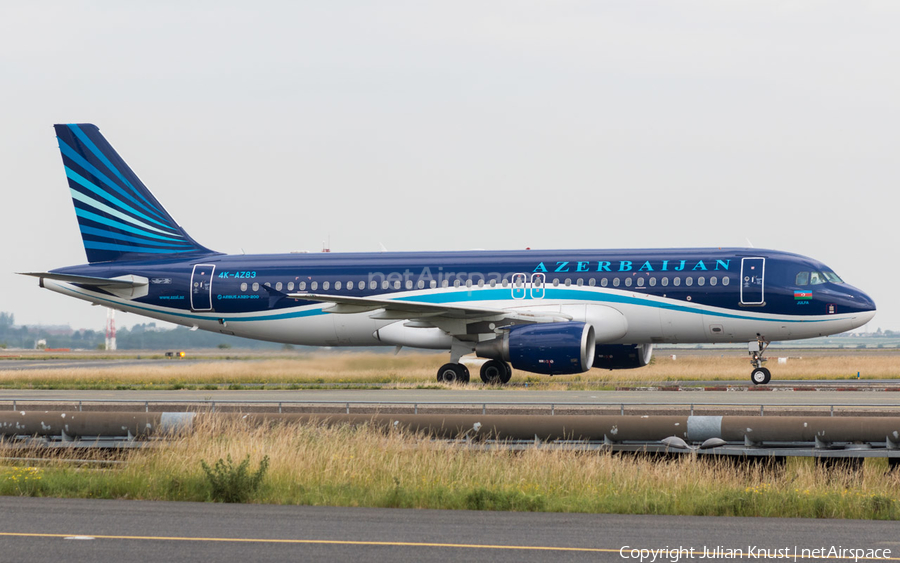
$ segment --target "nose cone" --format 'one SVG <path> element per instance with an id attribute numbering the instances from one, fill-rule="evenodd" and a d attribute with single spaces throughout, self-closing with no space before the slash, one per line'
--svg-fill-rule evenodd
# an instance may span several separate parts
<path id="1" fill-rule="evenodd" d="M 876 310 L 876 306 L 872 298 L 862 291 L 852 286 L 847 285 L 842 288 L 842 293 L 846 293 L 842 304 L 845 308 L 855 313 L 854 326 L 862 326 L 867 323 L 875 316 Z"/>

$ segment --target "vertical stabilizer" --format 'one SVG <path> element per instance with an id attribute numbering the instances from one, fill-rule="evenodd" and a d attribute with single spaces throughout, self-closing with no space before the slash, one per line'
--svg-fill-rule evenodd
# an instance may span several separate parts
<path id="1" fill-rule="evenodd" d="M 192 239 L 173 219 L 107 141 L 94 124 L 59 124 L 54 126 L 88 261 L 92 263 L 113 261 L 156 258 L 191 253 L 213 253 Z"/>

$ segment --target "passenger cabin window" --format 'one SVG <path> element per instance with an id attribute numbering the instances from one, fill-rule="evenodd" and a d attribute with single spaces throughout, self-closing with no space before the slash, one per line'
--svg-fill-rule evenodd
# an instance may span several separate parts
<path id="1" fill-rule="evenodd" d="M 241 283 L 240 288 L 242 292 L 243 292 L 247 291 L 248 285 L 245 281 L 244 283 Z"/>
<path id="2" fill-rule="evenodd" d="M 730 282 L 730 278 L 726 276 L 725 275 L 722 279 L 722 285 L 724 286 L 728 286 Z"/>
<path id="3" fill-rule="evenodd" d="M 627 278 L 625 278 L 625 283 L 626 287 L 631 287 L 633 282 L 631 277 Z"/>
<path id="4" fill-rule="evenodd" d="M 639 287 L 643 287 L 645 282 L 644 283 L 644 278 L 638 278 L 637 280 L 637 284 Z"/>
<path id="5" fill-rule="evenodd" d="M 588 283 L 590 287 L 594 287 L 596 284 L 596 279 L 594 278 L 590 278 Z"/>
<path id="6" fill-rule="evenodd" d="M 668 278 L 667 277 L 663 277 L 661 281 L 661 285 L 665 287 L 666 286 L 668 286 L 669 282 Z"/>
<path id="7" fill-rule="evenodd" d="M 603 287 L 607 287 L 608 285 L 608 278 L 602 278 L 601 281 L 601 286 Z"/>
<path id="8" fill-rule="evenodd" d="M 616 277 L 617 278 L 613 278 L 613 286 L 615 287 L 619 287 L 620 285 L 620 279 Z"/>
<path id="9" fill-rule="evenodd" d="M 342 285 L 340 281 L 336 281 L 334 285 L 335 290 L 340 290 Z"/>
<path id="10" fill-rule="evenodd" d="M 305 281 L 298 283 L 298 288 L 301 290 L 305 290 L 306 288 L 306 283 Z"/>
<path id="11" fill-rule="evenodd" d="M 260 286 L 259 287 L 259 283 L 253 283 L 252 286 L 252 290 L 254 291 L 258 291 Z"/>
<path id="12" fill-rule="evenodd" d="M 352 281 L 348 281 L 346 285 L 347 290 L 352 290 L 354 287 L 354 282 Z M 360 282 L 361 284 L 363 283 L 361 282 Z M 362 289 L 362 286 L 361 287 Z"/>
<path id="13" fill-rule="evenodd" d="M 322 289 L 325 290 L 329 290 L 330 286 L 330 282 L 328 281 L 324 281 L 322 285 Z"/>
<path id="14" fill-rule="evenodd" d="M 293 291 L 294 289 L 294 282 L 289 282 L 287 285 L 287 290 L 289 291 Z"/>

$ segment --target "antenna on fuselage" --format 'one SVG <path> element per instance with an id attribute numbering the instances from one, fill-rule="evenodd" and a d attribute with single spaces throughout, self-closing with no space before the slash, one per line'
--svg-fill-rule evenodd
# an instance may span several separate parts
<path id="1" fill-rule="evenodd" d="M 756 248 L 747 236 L 746 241 L 747 243 L 750 248 Z"/>

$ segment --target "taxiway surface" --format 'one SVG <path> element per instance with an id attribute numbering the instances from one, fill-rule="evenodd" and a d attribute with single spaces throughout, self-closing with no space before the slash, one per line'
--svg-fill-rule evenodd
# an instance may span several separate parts
<path id="1" fill-rule="evenodd" d="M 0 497 L 0 551 L 4 560 L 45 562 L 146 561 L 295 561 L 440 562 L 484 560 L 502 562 L 587 561 L 633 561 L 630 549 L 694 548 L 694 559 L 699 559 L 703 549 L 736 549 L 746 555 L 754 549 L 815 549 L 832 547 L 892 550 L 885 560 L 900 561 L 900 541 L 896 537 L 894 523 L 872 521 L 525 513 L 243 505 L 136 501 L 72 500 Z"/>

